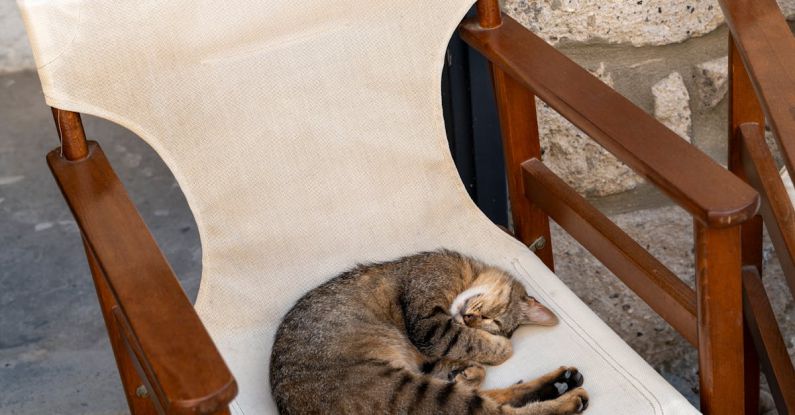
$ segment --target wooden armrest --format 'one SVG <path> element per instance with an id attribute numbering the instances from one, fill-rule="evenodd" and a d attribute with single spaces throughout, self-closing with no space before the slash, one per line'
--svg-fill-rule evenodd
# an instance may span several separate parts
<path id="1" fill-rule="evenodd" d="M 118 305 L 113 312 L 142 377 L 152 388 L 151 392 L 161 408 L 168 414 L 209 413 L 224 409 L 237 393 L 236 382 L 219 353 L 167 262 L 97 143 L 89 141 L 89 156 L 82 160 L 73 162 L 60 157 L 60 148 L 48 153 L 47 161 L 94 257 Z"/>
<path id="2" fill-rule="evenodd" d="M 762 108 L 779 144 L 791 176 L 794 174 L 795 160 L 795 39 L 778 5 L 775 0 L 719 0 L 737 49 L 748 73 Z"/>
<path id="3" fill-rule="evenodd" d="M 641 109 L 509 17 L 503 15 L 503 24 L 492 29 L 484 29 L 473 19 L 466 20 L 460 27 L 462 38 L 520 84 L 527 88 L 638 173 L 653 183 L 697 219 L 711 227 L 723 227 L 735 225 L 752 217 L 758 209 L 759 197 L 755 191 Z"/>

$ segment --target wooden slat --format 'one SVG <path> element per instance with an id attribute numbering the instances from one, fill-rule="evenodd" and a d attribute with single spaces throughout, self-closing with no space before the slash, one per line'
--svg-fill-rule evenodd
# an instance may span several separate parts
<path id="1" fill-rule="evenodd" d="M 697 311 L 696 296 L 693 290 L 600 212 L 591 205 L 537 159 L 531 159 L 523 164 L 525 192 L 533 201 L 617 276 L 688 340 L 693 346 L 698 344 L 696 315 Z"/>
<path id="2" fill-rule="evenodd" d="M 755 344 L 763 370 L 778 410 L 779 414 L 795 414 L 795 372 L 764 287 L 758 273 L 754 267 L 744 267 L 743 272 L 744 293 L 743 297 L 745 318 Z"/>
<path id="3" fill-rule="evenodd" d="M 743 331 L 740 232 L 739 226 L 724 228 L 709 228 L 694 220 L 695 236 L 696 276 L 698 307 L 698 342 L 700 381 L 700 399 L 702 412 L 709 414 L 739 414 L 745 412 L 744 341 Z"/>
<path id="4" fill-rule="evenodd" d="M 500 118 L 500 124 L 505 157 L 506 173 L 511 204 L 514 230 L 517 238 L 528 246 L 542 236 L 546 242 L 542 248 L 535 251 L 536 255 L 553 271 L 554 263 L 549 223 L 546 213 L 525 196 L 522 184 L 522 170 L 521 163 L 532 158 L 541 158 L 541 151 L 535 107 L 535 96 L 526 89 L 517 84 L 514 79 L 508 76 L 498 68 L 492 67 L 495 94 Z"/>
<path id="5" fill-rule="evenodd" d="M 74 163 L 60 157 L 60 148 L 48 153 L 47 161 L 66 200 L 82 232 L 89 251 L 94 255 L 95 267 L 103 274 L 116 304 L 113 314 L 126 343 L 133 351 L 141 370 L 163 409 L 170 414 L 210 414 L 225 408 L 237 393 L 236 383 L 168 264 L 98 145 L 90 141 L 88 157 Z"/>
<path id="6" fill-rule="evenodd" d="M 754 91 L 752 83 L 745 69 L 733 38 L 729 34 L 729 94 L 729 106 L 728 137 L 729 149 L 728 166 L 729 170 L 746 182 L 748 182 L 743 164 L 743 144 L 739 132 L 741 124 L 750 123 L 755 123 L 763 128 L 765 121 L 765 116 Z M 757 216 L 742 225 L 742 241 L 743 245 L 742 254 L 744 265 L 756 265 L 761 275 L 763 262 L 762 251 L 762 230 L 763 226 L 761 217 Z"/>
<path id="7" fill-rule="evenodd" d="M 719 0 L 733 37 L 738 51 L 748 71 L 755 90 L 765 114 L 778 141 L 790 174 L 795 174 L 795 39 L 775 0 Z"/>
<path id="8" fill-rule="evenodd" d="M 756 192 L 639 108 L 509 17 L 504 15 L 502 25 L 492 29 L 483 29 L 475 20 L 467 20 L 459 27 L 462 38 L 522 85 L 526 87 L 641 175 L 648 179 L 700 221 L 714 227 L 732 226 L 753 217 L 758 207 L 758 196 Z"/>
<path id="9" fill-rule="evenodd" d="M 743 123 L 752 122 L 762 126 L 765 120 L 763 111 L 756 96 L 754 89 L 732 37 L 730 33 L 728 37 L 729 63 L 728 67 L 729 83 L 728 99 L 729 103 L 728 136 L 728 169 L 747 183 L 748 182 L 743 165 L 743 149 L 742 140 L 738 132 L 740 127 Z M 764 226 L 760 214 L 743 224 L 741 229 L 742 257 L 742 264 L 755 266 L 761 276 L 763 269 L 763 230 Z M 747 327 L 744 331 L 746 413 L 755 413 L 759 408 L 760 372 L 757 354 Z"/>
<path id="10" fill-rule="evenodd" d="M 795 295 L 795 211 L 777 169 L 772 155 L 765 141 L 760 127 L 756 124 L 743 124 L 738 132 L 743 144 L 743 161 L 745 173 L 749 181 L 762 195 L 761 213 L 772 242 L 775 248 L 791 292 Z"/>

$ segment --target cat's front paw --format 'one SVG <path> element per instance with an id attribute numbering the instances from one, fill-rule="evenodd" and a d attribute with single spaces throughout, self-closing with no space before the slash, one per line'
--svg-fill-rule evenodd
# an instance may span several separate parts
<path id="1" fill-rule="evenodd" d="M 459 367 L 454 368 L 448 375 L 448 380 L 459 383 L 469 387 L 476 388 L 480 386 L 485 378 L 486 371 L 482 365 L 474 362 L 468 362 Z"/>
<path id="2" fill-rule="evenodd" d="M 491 337 L 489 343 L 489 349 L 480 354 L 481 358 L 478 361 L 484 364 L 491 365 L 498 365 L 504 362 L 512 356 L 512 344 L 509 338 L 495 335 L 488 335 Z"/>

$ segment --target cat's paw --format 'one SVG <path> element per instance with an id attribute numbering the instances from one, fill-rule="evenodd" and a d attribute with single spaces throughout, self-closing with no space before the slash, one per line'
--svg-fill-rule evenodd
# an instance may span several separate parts
<path id="1" fill-rule="evenodd" d="M 584 388 L 580 387 L 574 389 L 558 398 L 555 402 L 558 403 L 556 414 L 560 415 L 579 414 L 586 410 L 589 404 L 589 397 Z"/>
<path id="2" fill-rule="evenodd" d="M 465 364 L 450 371 L 448 375 L 448 380 L 455 382 L 460 383 L 469 387 L 476 388 L 480 386 L 485 378 L 486 371 L 482 365 L 474 362 L 465 363 Z"/>
<path id="3" fill-rule="evenodd" d="M 510 339 L 500 336 L 489 334 L 489 342 L 488 344 L 489 350 L 485 351 L 481 355 L 479 362 L 488 365 L 498 365 L 509 359 L 512 355 L 513 351 Z"/>
<path id="4" fill-rule="evenodd" d="M 584 378 L 580 372 L 574 367 L 561 367 L 560 369 L 552 374 L 555 377 L 543 385 L 538 391 L 539 399 L 543 401 L 556 399 L 568 392 L 582 386 L 584 382 Z"/>

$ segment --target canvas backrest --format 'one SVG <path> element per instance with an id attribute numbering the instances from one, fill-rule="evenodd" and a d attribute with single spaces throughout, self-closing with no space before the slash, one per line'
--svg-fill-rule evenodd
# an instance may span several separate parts
<path id="1" fill-rule="evenodd" d="M 289 293 L 289 299 L 336 271 L 357 261 L 384 259 L 437 246 L 439 235 L 424 234 L 423 229 L 442 229 L 454 209 L 470 205 L 456 173 L 445 142 L 439 82 L 446 44 L 473 0 L 381 0 L 377 1 L 333 0 L 299 2 L 286 0 L 216 1 L 175 1 L 19 0 L 48 105 L 109 119 L 135 132 L 158 152 L 178 180 L 197 222 L 203 249 L 203 274 L 199 302 L 211 291 L 213 302 L 257 302 L 262 294 L 242 288 L 267 281 L 272 291 Z M 308 275 L 305 286 L 294 287 L 294 275 Z M 280 304 L 269 311 L 280 314 L 285 306 Z M 251 324 L 243 314 L 235 324 Z"/>

